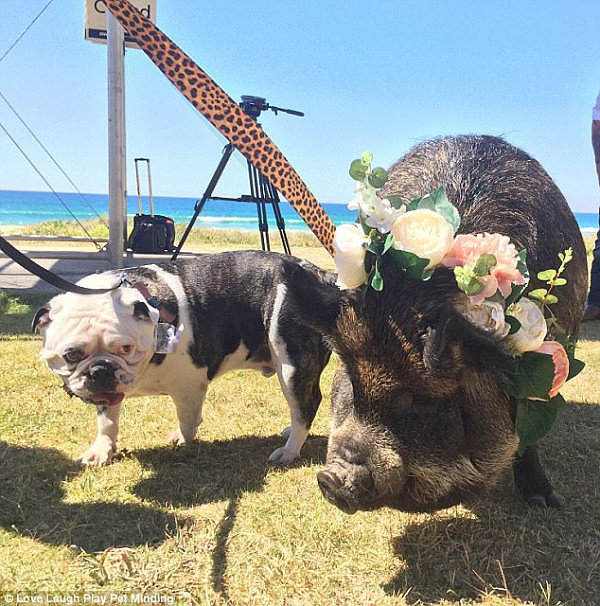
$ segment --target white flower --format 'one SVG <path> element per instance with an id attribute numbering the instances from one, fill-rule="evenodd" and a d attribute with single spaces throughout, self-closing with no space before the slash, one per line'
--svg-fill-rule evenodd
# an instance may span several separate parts
<path id="1" fill-rule="evenodd" d="M 515 349 L 520 352 L 535 351 L 541 346 L 546 336 L 547 330 L 546 322 L 543 314 L 539 307 L 528 298 L 524 297 L 517 302 L 509 306 L 506 312 L 509 315 L 513 316 L 520 322 L 521 326 L 518 331 L 507 337 Z"/>
<path id="2" fill-rule="evenodd" d="M 366 187 L 364 183 L 356 180 L 354 191 L 355 195 L 348 205 L 348 210 L 360 210 L 363 203 L 363 199 L 366 194 Z"/>
<path id="3" fill-rule="evenodd" d="M 494 334 L 500 338 L 506 337 L 510 329 L 510 325 L 506 322 L 503 305 L 497 302 L 484 301 L 481 305 L 471 305 L 468 303 L 461 309 L 462 313 L 473 323 L 483 329 Z"/>
<path id="4" fill-rule="evenodd" d="M 393 248 L 412 253 L 423 259 L 430 259 L 425 269 L 430 269 L 438 265 L 452 246 L 453 240 L 453 227 L 440 213 L 427 209 L 418 209 L 403 214 L 396 218 L 391 230 L 395 240 Z"/>
<path id="5" fill-rule="evenodd" d="M 377 196 L 377 190 L 370 185 L 362 182 L 356 182 L 355 191 L 355 196 L 348 206 L 349 210 L 359 210 L 361 213 L 367 226 L 377 229 L 381 233 L 386 233 L 390 232 L 392 225 L 399 214 L 405 212 L 404 206 L 400 211 L 393 207 L 387 198 L 382 199 Z"/>
<path id="6" fill-rule="evenodd" d="M 359 225 L 353 224 L 343 224 L 336 228 L 333 244 L 334 250 L 334 259 L 338 278 L 336 284 L 340 289 L 344 289 L 355 288 L 365 283 L 367 276 L 364 265 L 366 250 L 364 246 L 367 239 Z"/>
<path id="7" fill-rule="evenodd" d="M 382 199 L 375 197 L 369 209 L 365 214 L 365 222 L 368 226 L 376 229 L 381 233 L 389 233 L 394 222 L 399 214 L 405 210 L 400 211 L 391 206 L 389 199 Z"/>

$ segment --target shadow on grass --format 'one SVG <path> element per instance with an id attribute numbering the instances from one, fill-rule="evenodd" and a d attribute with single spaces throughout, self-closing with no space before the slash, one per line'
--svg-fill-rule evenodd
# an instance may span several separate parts
<path id="1" fill-rule="evenodd" d="M 144 467 L 152 470 L 152 476 L 144 479 L 134 487 L 133 492 L 145 500 L 163 505 L 185 507 L 235 498 L 244 493 L 261 490 L 268 470 L 274 467 L 267 462 L 269 455 L 285 442 L 281 436 L 274 435 L 268 437 L 246 436 L 225 440 L 217 440 L 209 442 L 197 442 L 177 448 L 162 446 L 131 452 L 130 456 L 137 458 Z M 297 464 L 305 464 L 309 460 L 315 464 L 323 463 L 326 451 L 326 438 L 322 436 L 309 436 Z"/>
<path id="2" fill-rule="evenodd" d="M 436 604 L 442 599 L 458 603 L 490 594 L 501 600 L 512 598 L 531 603 L 597 604 L 600 587 L 600 517 L 598 463 L 600 459 L 600 407 L 571 403 L 561 414 L 559 421 L 543 442 L 542 449 L 546 470 L 557 490 L 564 496 L 563 510 L 530 508 L 520 498 L 507 472 L 504 481 L 489 494 L 469 507 L 472 517 L 453 509 L 409 523 L 403 533 L 392 538 L 391 546 L 400 563 L 397 573 L 382 587 L 390 595 L 406 595 L 407 604 Z M 551 601 L 543 596 L 548 583 L 551 587 Z"/>
<path id="3" fill-rule="evenodd" d="M 9 532 L 53 545 L 77 546 L 88 552 L 102 551 L 112 546 L 132 546 L 159 544 L 183 526 L 185 521 L 163 511 L 162 506 L 184 507 L 225 500 L 230 501 L 217 528 L 213 553 L 213 587 L 224 599 L 228 598 L 227 567 L 229 537 L 235 526 L 240 499 L 245 492 L 262 490 L 267 472 L 273 468 L 267 462 L 269 454 L 283 442 L 281 436 L 260 437 L 249 436 L 230 440 L 195 443 L 178 448 L 159 447 L 118 455 L 137 457 L 143 466 L 153 471 L 153 477 L 142 480 L 133 491 L 149 503 L 144 505 L 115 502 L 67 503 L 62 483 L 79 474 L 81 467 L 56 449 L 16 446 L 0 440 L 0 525 Z M 326 437 L 313 435 L 307 440 L 299 463 L 323 463 L 326 451 Z"/>
<path id="4" fill-rule="evenodd" d="M 255 436 L 245 436 L 239 438 L 209 442 L 197 442 L 177 448 L 159 447 L 137 451 L 131 453 L 143 466 L 152 470 L 152 477 L 143 480 L 134 487 L 134 493 L 146 500 L 165 506 L 187 507 L 217 501 L 228 500 L 228 504 L 216 531 L 216 541 L 212 556 L 212 587 L 228 603 L 229 595 L 227 580 L 228 550 L 229 540 L 235 525 L 241 498 L 246 493 L 262 490 L 267 472 L 273 467 L 268 462 L 268 457 L 273 450 L 282 445 L 282 436 L 259 437 Z M 322 464 L 325 458 L 327 439 L 323 436 L 310 436 L 303 448 L 299 464 Z"/>
<path id="5" fill-rule="evenodd" d="M 178 522 L 174 516 L 166 513 L 157 508 L 114 502 L 64 503 L 65 492 L 61 483 L 80 472 L 80 467 L 57 450 L 48 448 L 23 447 L 0 442 L 0 525 L 9 531 L 53 545 L 74 545 L 88 552 L 101 551 L 111 546 L 132 546 L 159 543 L 175 530 Z"/>
<path id="6" fill-rule="evenodd" d="M 23 338 L 33 338 L 31 331 L 31 324 L 36 311 L 46 303 L 53 296 L 46 293 L 0 291 L 0 341 L 3 337 L 12 336 L 19 336 Z"/>
<path id="7" fill-rule="evenodd" d="M 583 340 L 596 341 L 600 341 L 600 319 L 595 321 L 590 321 L 582 323 L 579 334 L 579 339 Z"/>

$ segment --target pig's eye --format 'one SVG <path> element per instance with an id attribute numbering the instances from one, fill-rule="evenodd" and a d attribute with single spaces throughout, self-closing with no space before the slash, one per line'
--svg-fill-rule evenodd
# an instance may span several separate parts
<path id="1" fill-rule="evenodd" d="M 133 348 L 133 346 L 129 344 L 125 344 L 127 345 L 122 345 L 119 349 L 119 355 L 121 355 L 125 356 L 132 352 Z"/>
<path id="2" fill-rule="evenodd" d="M 76 364 L 80 362 L 84 358 L 84 354 L 81 349 L 73 348 L 75 349 L 70 349 L 66 351 L 63 355 L 63 359 L 69 364 Z"/>

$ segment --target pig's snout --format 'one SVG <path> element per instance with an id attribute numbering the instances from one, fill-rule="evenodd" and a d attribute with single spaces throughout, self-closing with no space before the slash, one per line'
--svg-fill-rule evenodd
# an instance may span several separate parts
<path id="1" fill-rule="evenodd" d="M 317 474 L 317 479 L 321 492 L 326 499 L 347 514 L 354 514 L 359 509 L 365 509 L 367 504 L 372 498 L 374 484 L 371 472 L 364 466 L 350 465 L 349 466 L 333 462 Z"/>
<path id="2" fill-rule="evenodd" d="M 337 473 L 331 471 L 325 470 L 317 473 L 317 480 L 321 491 L 324 497 L 330 502 L 346 513 L 351 514 L 355 513 L 359 507 L 356 504 L 348 499 L 346 495 L 342 496 L 343 482 Z"/>

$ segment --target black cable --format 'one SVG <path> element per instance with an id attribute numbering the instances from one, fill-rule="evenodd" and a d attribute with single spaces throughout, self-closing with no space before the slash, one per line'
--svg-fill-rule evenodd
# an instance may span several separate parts
<path id="1" fill-rule="evenodd" d="M 48 156 L 81 197 L 85 201 L 87 205 L 103 224 L 108 229 L 108 225 L 103 218 L 95 209 L 73 181 L 35 134 L 29 127 L 1 91 L 0 92 L 0 97 L 7 105 L 29 133 Z"/>
<path id="2" fill-rule="evenodd" d="M 53 0 L 49 0 L 47 3 L 31 22 L 27 27 L 21 34 L 13 43 L 4 53 L 0 58 L 0 63 L 23 37 L 32 26 L 42 14 L 49 6 Z"/>
<path id="3" fill-rule="evenodd" d="M 63 206 L 69 213 L 99 250 L 103 247 L 99 244 L 74 214 L 60 196 L 53 188 L 44 176 L 38 169 L 26 153 L 19 145 L 16 141 L 10 134 L 3 124 L 0 121 L 0 127 L 29 163 Z"/>

